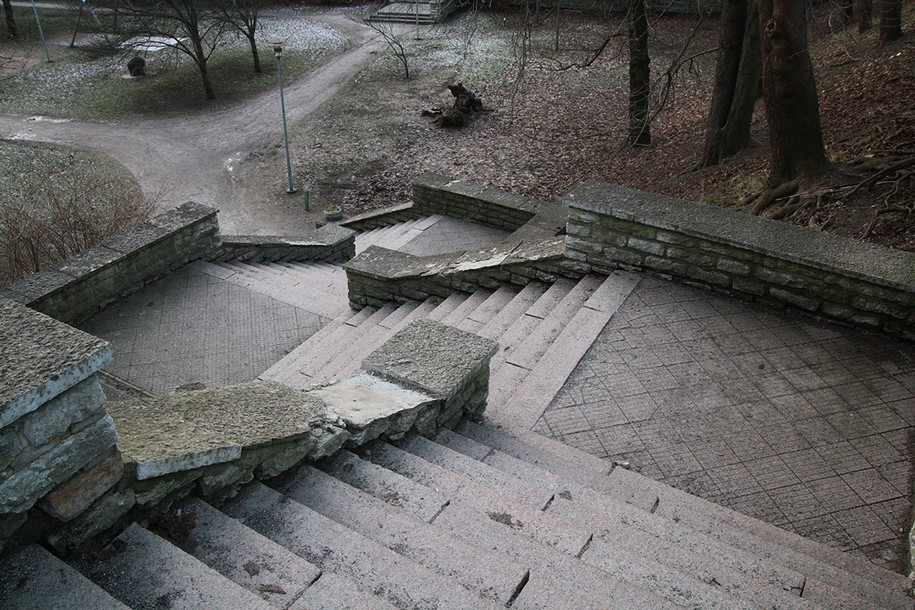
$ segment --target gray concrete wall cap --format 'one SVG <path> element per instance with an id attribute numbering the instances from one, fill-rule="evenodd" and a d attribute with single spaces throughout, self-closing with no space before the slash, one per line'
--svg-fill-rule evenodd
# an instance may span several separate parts
<path id="1" fill-rule="evenodd" d="M 126 459 L 138 462 L 138 474 L 143 464 L 167 464 L 170 472 L 197 467 L 202 455 L 215 456 L 213 463 L 237 458 L 241 447 L 251 447 L 304 437 L 317 427 L 336 424 L 337 419 L 328 415 L 324 403 L 318 398 L 275 382 L 253 382 L 218 389 L 176 393 L 162 398 L 109 403 L 108 410 L 115 421 L 119 437 L 119 446 Z M 188 459 L 187 464 L 180 461 L 185 455 Z M 156 475 L 165 473 L 155 470 Z"/>
<path id="2" fill-rule="evenodd" d="M 364 428 L 378 420 L 387 418 L 402 412 L 418 408 L 436 402 L 436 398 L 428 394 L 406 388 L 391 382 L 369 374 L 361 374 L 329 386 L 309 391 L 308 393 L 321 399 L 330 408 L 343 419 L 347 426 L 359 429 Z"/>
<path id="3" fill-rule="evenodd" d="M 53 268 L 76 278 L 90 274 L 107 266 L 121 258 L 123 254 L 103 246 L 97 246 L 80 253 L 57 264 Z"/>
<path id="4" fill-rule="evenodd" d="M 112 360 L 112 350 L 107 342 L 12 301 L 0 300 L 0 428 L 5 427 L 23 415 L 32 411 L 69 388 L 86 379 Z"/>
<path id="5" fill-rule="evenodd" d="M 134 226 L 117 235 L 106 240 L 101 244 L 106 247 L 124 254 L 139 250 L 156 242 L 168 235 L 168 231 L 152 225 L 148 223 L 144 223 Z"/>
<path id="6" fill-rule="evenodd" d="M 219 210 L 193 202 L 186 202 L 174 208 L 169 210 L 149 220 L 147 224 L 169 231 L 177 230 L 183 227 L 211 216 L 215 216 Z"/>
<path id="7" fill-rule="evenodd" d="M 830 234 L 814 232 L 791 224 L 759 218 L 751 215 L 597 181 L 587 181 L 564 196 L 563 202 L 570 206 L 696 237 L 709 238 L 722 243 L 825 270 L 841 269 L 851 276 L 915 294 L 915 253 L 899 251 Z"/>
<path id="8" fill-rule="evenodd" d="M 451 397 L 460 387 L 465 378 L 471 374 L 496 353 L 499 345 L 495 342 L 441 323 L 425 319 L 415 321 L 397 333 L 363 361 L 363 369 L 446 399 Z"/>
<path id="9" fill-rule="evenodd" d="M 7 287 L 10 291 L 23 295 L 28 300 L 25 302 L 31 303 L 56 291 L 72 282 L 74 278 L 68 274 L 56 270 L 50 269 L 21 279 L 14 282 Z"/>
<path id="10" fill-rule="evenodd" d="M 324 226 L 337 226 L 347 228 L 352 226 L 359 227 L 367 221 L 386 218 L 387 216 L 396 215 L 402 212 L 412 210 L 414 205 L 412 201 L 406 203 L 387 207 L 377 210 L 372 210 L 352 217 L 340 222 L 336 225 L 330 224 Z"/>

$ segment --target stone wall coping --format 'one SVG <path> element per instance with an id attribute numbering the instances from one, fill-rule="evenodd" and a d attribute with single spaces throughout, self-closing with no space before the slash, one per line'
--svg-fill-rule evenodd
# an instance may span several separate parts
<path id="1" fill-rule="evenodd" d="M 275 382 L 252 382 L 218 389 L 181 392 L 160 398 L 108 403 L 108 411 L 115 421 L 119 436 L 119 448 L 127 460 L 136 464 L 136 477 L 140 480 L 237 459 L 242 449 L 297 439 L 310 434 L 313 429 L 328 423 L 324 402 L 317 398 Z"/>
<path id="2" fill-rule="evenodd" d="M 0 428 L 4 427 L 90 376 L 112 360 L 112 349 L 107 342 L 56 320 L 13 301 L 0 299 L 0 387 Z"/>
<path id="3" fill-rule="evenodd" d="M 410 202 L 395 205 L 375 210 L 371 210 L 348 218 L 338 223 L 339 226 L 358 230 L 364 225 L 369 222 L 383 219 L 406 212 L 410 212 L 414 210 L 414 204 L 411 200 Z"/>
<path id="4" fill-rule="evenodd" d="M 362 368 L 383 377 L 447 400 L 459 389 L 461 381 L 469 377 L 481 366 L 488 366 L 489 359 L 498 351 L 498 344 L 493 341 L 432 320 L 422 319 L 413 322 L 398 332 L 363 361 Z"/>
<path id="5" fill-rule="evenodd" d="M 599 181 L 588 181 L 570 191 L 562 200 L 571 207 L 718 242 L 776 258 L 780 258 L 829 272 L 835 272 L 915 294 L 915 253 L 894 250 L 873 244 L 824 233 L 815 232 L 783 222 L 768 220 L 732 210 L 714 207 L 666 196 L 609 184 Z"/>
<path id="6" fill-rule="evenodd" d="M 334 224 L 328 224 L 314 230 L 293 236 L 276 236 L 244 235 L 222 236 L 223 246 L 236 244 L 273 246 L 278 245 L 301 246 L 332 246 L 355 237 L 356 231 Z"/>

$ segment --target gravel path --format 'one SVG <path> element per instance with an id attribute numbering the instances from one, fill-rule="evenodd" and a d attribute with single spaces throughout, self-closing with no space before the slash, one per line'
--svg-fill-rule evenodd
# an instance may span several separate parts
<path id="1" fill-rule="evenodd" d="M 273 89 L 230 109 L 191 117 L 109 122 L 85 122 L 18 115 L 0 115 L 0 137 L 53 143 L 92 149 L 107 154 L 123 164 L 136 176 L 145 194 L 155 197 L 160 209 L 164 210 L 189 200 L 218 208 L 221 227 L 225 234 L 282 234 L 300 222 L 291 216 L 291 209 L 277 209 L 250 205 L 244 196 L 244 186 L 236 176 L 253 153 L 282 143 L 282 127 L 278 114 L 277 91 Z M 305 18 L 333 25 L 347 40 L 346 48 L 313 71 L 285 86 L 285 98 L 288 122 L 291 126 L 302 120 L 341 89 L 386 44 L 373 30 L 340 14 L 310 14 Z"/>

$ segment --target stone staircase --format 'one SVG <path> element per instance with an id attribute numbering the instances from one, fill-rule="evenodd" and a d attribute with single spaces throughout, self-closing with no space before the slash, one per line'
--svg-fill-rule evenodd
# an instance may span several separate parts
<path id="1" fill-rule="evenodd" d="M 480 290 L 472 294 L 456 293 L 443 300 L 431 298 L 426 301 L 366 308 L 347 317 L 337 318 L 260 376 L 262 380 L 276 381 L 295 388 L 304 389 L 341 380 L 360 370 L 362 360 L 395 333 L 419 317 L 435 320 L 499 342 L 500 349 L 491 362 L 490 397 L 487 412 L 493 420 L 519 426 L 532 427 L 606 323 L 635 286 L 637 277 L 617 272 L 611 276 L 589 275 L 578 281 L 562 278 L 550 285 L 534 282 L 525 287 L 505 286 L 493 291 Z"/>
<path id="2" fill-rule="evenodd" d="M 376 440 L 354 453 L 345 450 L 316 465 L 305 465 L 269 485 L 254 481 L 219 509 L 198 499 L 187 500 L 164 520 L 146 528 L 133 524 L 102 552 L 77 558 L 68 565 L 37 546 L 28 546 L 7 561 L 0 577 L 0 605 L 7 608 L 304 608 L 577 608 L 914 608 L 903 576 L 648 479 L 532 433 L 505 432 L 493 426 L 462 422 L 456 431 L 441 431 L 434 440 L 410 435 L 397 446 Z"/>

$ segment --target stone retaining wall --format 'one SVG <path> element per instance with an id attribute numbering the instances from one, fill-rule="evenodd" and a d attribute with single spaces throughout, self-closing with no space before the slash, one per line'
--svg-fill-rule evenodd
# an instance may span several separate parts
<path id="1" fill-rule="evenodd" d="M 563 199 L 570 207 L 566 242 L 568 266 L 580 272 L 608 273 L 617 268 L 649 271 L 776 304 L 792 306 L 831 319 L 845 321 L 915 340 L 915 255 L 739 213 L 594 181 L 578 186 Z"/>
<path id="2" fill-rule="evenodd" d="M 141 288 L 146 284 L 191 261 L 209 257 L 218 250 L 220 243 L 215 209 L 189 202 L 155 217 L 76 256 L 55 265 L 49 269 L 18 281 L 0 291 L 0 296 L 16 301 L 64 322 L 75 323 L 83 320 L 117 299 Z"/>
<path id="3" fill-rule="evenodd" d="M 392 206 L 377 210 L 373 210 L 353 217 L 345 220 L 339 223 L 340 226 L 358 231 L 360 232 L 393 225 L 415 219 L 420 218 L 421 214 L 415 209 L 413 202 Z"/>
<path id="4" fill-rule="evenodd" d="M 0 373 L 0 548 L 38 537 L 64 555 L 131 522 L 154 517 L 188 494 L 218 501 L 252 479 L 270 479 L 301 463 L 332 455 L 345 444 L 354 447 L 377 438 L 395 440 L 412 431 L 431 436 L 443 427 L 452 427 L 463 417 L 478 419 L 488 398 L 489 361 L 498 348 L 494 342 L 435 322 L 422 320 L 407 326 L 367 358 L 363 365 L 368 372 L 336 384 L 304 392 L 273 382 L 253 382 L 219 389 L 182 392 L 159 398 L 134 399 L 106 404 L 95 373 L 111 359 L 109 344 L 18 304 L 0 299 L 0 357 L 12 364 Z"/>
<path id="5" fill-rule="evenodd" d="M 463 179 L 454 179 L 434 173 L 423 173 L 413 183 L 413 212 L 420 216 L 439 214 L 505 230 L 514 231 L 521 227 L 539 213 L 545 204 L 541 202 Z"/>
<path id="6" fill-rule="evenodd" d="M 296 236 L 223 236 L 220 249 L 211 260 L 257 262 L 297 262 L 304 261 L 341 262 L 351 259 L 355 254 L 355 231 L 332 224 L 328 224 L 308 234 Z"/>
<path id="7" fill-rule="evenodd" d="M 391 302 L 404 302 L 410 300 L 423 300 L 431 296 L 446 297 L 455 292 L 473 292 L 481 288 L 494 290 L 506 283 L 525 285 L 535 279 L 551 282 L 564 272 L 564 237 L 554 237 L 527 242 L 509 242 L 490 249 L 434 256 L 421 257 L 373 246 L 343 266 L 347 273 L 349 301 L 352 307 L 379 306 Z"/>

